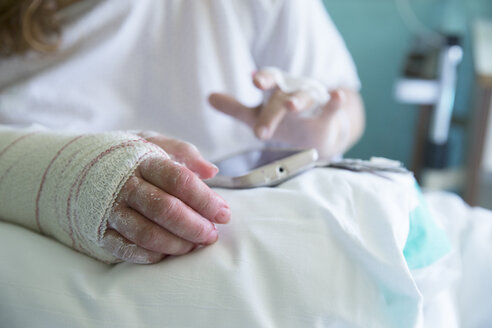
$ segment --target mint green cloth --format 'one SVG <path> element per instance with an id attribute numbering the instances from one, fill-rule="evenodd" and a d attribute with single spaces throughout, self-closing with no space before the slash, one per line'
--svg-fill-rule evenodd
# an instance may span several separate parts
<path id="1" fill-rule="evenodd" d="M 408 237 L 403 252 L 405 258 L 410 269 L 419 269 L 430 265 L 438 260 L 451 251 L 451 245 L 446 234 L 437 224 L 430 212 L 428 208 L 422 193 L 416 182 L 416 188 L 418 193 L 419 205 L 410 213 L 409 232 Z"/>

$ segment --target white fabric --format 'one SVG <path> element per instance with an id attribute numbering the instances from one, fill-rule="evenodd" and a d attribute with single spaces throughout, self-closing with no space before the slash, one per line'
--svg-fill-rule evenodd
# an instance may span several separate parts
<path id="1" fill-rule="evenodd" d="M 0 218 L 52 236 L 65 244 L 100 260 L 108 262 L 119 262 L 114 256 L 101 248 L 101 241 L 106 229 L 108 217 L 114 201 L 123 185 L 142 160 L 151 157 L 168 158 L 166 153 L 156 146 L 137 136 L 123 133 L 110 133 L 87 135 L 77 135 L 65 133 L 55 133 L 34 128 L 22 130 L 0 127 Z"/>
<path id="2" fill-rule="evenodd" d="M 279 89 L 288 94 L 302 91 L 307 92 L 311 95 L 313 103 L 312 107 L 303 112 L 307 112 L 311 115 L 315 114 L 315 109 L 326 104 L 330 99 L 330 95 L 326 87 L 320 82 L 314 79 L 293 76 L 274 67 L 266 67 L 259 70 L 262 72 L 270 73 L 273 77 Z"/>
<path id="3" fill-rule="evenodd" d="M 450 257 L 429 271 L 426 287 L 421 284 L 424 300 L 427 295 L 427 301 L 424 307 L 425 328 L 444 327 L 456 327 L 473 328 L 492 327 L 492 314 L 490 310 L 492 306 L 492 246 L 492 212 L 482 208 L 470 208 L 460 197 L 449 193 L 436 192 L 426 194 L 426 198 L 433 216 L 445 229 L 451 240 L 454 250 Z"/>
<path id="4" fill-rule="evenodd" d="M 218 190 L 232 207 L 232 222 L 219 228 L 220 236 L 218 243 L 181 257 L 169 258 L 158 264 L 146 266 L 123 263 L 112 266 L 93 260 L 40 235 L 4 222 L 0 223 L 0 317 L 5 327 L 196 327 L 296 327 L 416 327 L 421 317 L 422 299 L 407 267 L 402 252 L 407 234 L 409 213 L 416 203 L 412 177 L 401 177 L 394 181 L 370 174 L 330 169 L 314 169 L 275 188 L 262 188 L 251 190 Z"/>
<path id="5" fill-rule="evenodd" d="M 191 142 L 203 152 L 206 158 L 213 160 L 261 145 L 249 127 L 211 108 L 206 101 L 210 92 L 228 92 L 247 105 L 258 105 L 262 100 L 262 94 L 252 85 L 251 73 L 265 66 L 274 66 L 295 76 L 300 76 L 320 81 L 328 90 L 339 87 L 358 88 L 359 83 L 353 63 L 340 36 L 329 19 L 320 0 L 168 0 L 164 1 L 146 0 L 85 0 L 75 11 L 66 13 L 74 20 L 65 27 L 60 48 L 55 54 L 45 55 L 32 54 L 0 61 L 0 123 L 7 124 L 38 123 L 53 129 L 86 132 L 135 129 L 156 131 Z"/>

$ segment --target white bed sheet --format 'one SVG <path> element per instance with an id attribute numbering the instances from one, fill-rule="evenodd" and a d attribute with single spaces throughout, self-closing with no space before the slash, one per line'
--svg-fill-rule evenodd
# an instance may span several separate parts
<path id="1" fill-rule="evenodd" d="M 425 298 L 424 317 L 425 327 L 444 327 L 477 328 L 492 327 L 492 211 L 477 207 L 471 208 L 458 196 L 452 193 L 435 192 L 426 194 L 425 198 L 434 217 L 444 227 L 453 246 L 453 252 L 440 264 L 441 268 L 435 271 L 435 276 L 427 279 L 428 286 L 421 288 L 425 296 L 425 289 L 429 290 L 429 295 Z M 436 292 L 432 291 L 433 286 L 447 284 L 449 286 Z"/>
<path id="2" fill-rule="evenodd" d="M 316 169 L 278 187 L 239 191 L 219 190 L 234 210 L 231 224 L 220 227 L 220 240 L 214 245 L 179 258 L 169 258 L 159 264 L 146 266 L 128 264 L 108 265 L 100 263 L 47 238 L 13 225 L 0 222 L 0 327 L 7 327 L 333 327 L 417 327 L 426 322 L 443 322 L 444 315 L 439 315 L 439 310 L 452 309 L 457 319 L 470 324 L 462 327 L 479 327 L 486 320 L 487 296 L 482 307 L 473 306 L 476 295 L 488 283 L 477 285 L 474 279 L 457 282 L 427 293 L 431 302 L 425 303 L 402 254 L 408 230 L 408 212 L 415 206 L 411 191 L 412 184 L 403 179 L 398 183 L 372 175 L 327 169 Z M 452 230 L 458 235 L 462 257 L 474 252 L 462 236 L 482 233 L 481 246 L 491 245 L 490 238 L 479 225 L 474 229 L 466 222 L 470 216 L 481 215 L 483 221 L 492 217 L 488 211 L 471 210 L 450 195 L 434 195 L 427 196 L 433 212 L 452 211 L 438 216 L 443 222 L 449 214 L 459 214 L 464 228 Z M 470 303 L 456 304 L 458 289 L 460 295 L 469 297 Z M 483 250 L 482 255 L 490 259 L 490 251 Z M 433 279 L 421 278 L 420 285 Z"/>

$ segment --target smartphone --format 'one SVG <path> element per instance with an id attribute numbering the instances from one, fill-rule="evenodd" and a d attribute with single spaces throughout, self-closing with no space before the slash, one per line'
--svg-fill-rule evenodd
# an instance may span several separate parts
<path id="1" fill-rule="evenodd" d="M 210 187 L 216 187 L 236 189 L 274 186 L 304 171 L 314 167 L 318 158 L 318 154 L 316 149 L 279 149 L 265 148 L 267 149 L 252 150 L 237 154 L 224 159 L 215 163 L 219 169 L 219 173 L 213 178 L 205 181 Z"/>

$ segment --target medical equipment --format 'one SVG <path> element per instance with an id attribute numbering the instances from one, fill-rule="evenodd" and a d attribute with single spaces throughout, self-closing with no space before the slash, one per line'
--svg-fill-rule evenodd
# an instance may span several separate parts
<path id="1" fill-rule="evenodd" d="M 407 60 L 404 76 L 397 81 L 395 89 L 395 96 L 400 102 L 431 106 L 432 110 L 424 160 L 425 166 L 432 168 L 444 168 L 447 164 L 448 140 L 455 98 L 457 78 L 457 68 L 462 59 L 463 53 L 459 36 L 449 35 L 444 38 L 442 46 L 436 51 L 432 49 L 423 50 L 419 49 L 410 54 Z"/>
<path id="2" fill-rule="evenodd" d="M 424 166 L 438 169 L 447 167 L 448 139 L 455 99 L 458 66 L 462 60 L 463 52 L 459 35 L 466 25 L 461 22 L 457 14 L 462 10 L 462 6 L 458 1 L 452 0 L 443 4 L 445 13 L 442 18 L 440 30 L 428 27 L 418 18 L 411 5 L 409 0 L 396 0 L 396 6 L 400 16 L 409 29 L 417 35 L 417 45 L 408 54 L 404 75 L 396 82 L 395 91 L 395 96 L 400 102 L 426 106 L 432 110 L 425 149 Z"/>

